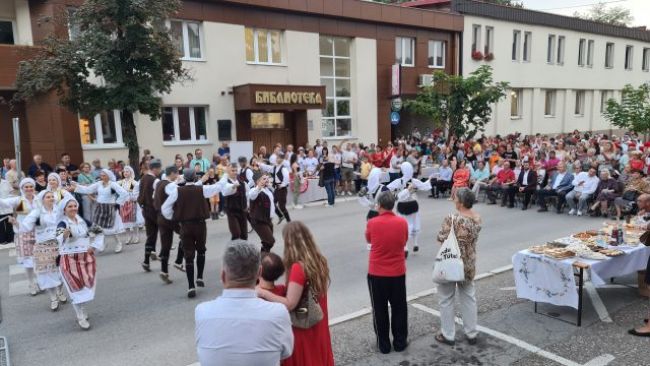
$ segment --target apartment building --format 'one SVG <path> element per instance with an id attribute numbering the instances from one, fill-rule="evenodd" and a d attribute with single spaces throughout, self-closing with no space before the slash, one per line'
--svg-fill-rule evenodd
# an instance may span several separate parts
<path id="1" fill-rule="evenodd" d="M 607 101 L 611 98 L 621 101 L 621 89 L 627 84 L 637 86 L 650 80 L 650 32 L 642 29 L 615 26 L 569 17 L 524 9 L 508 7 L 468 0 L 419 0 L 404 5 L 455 12 L 464 15 L 464 30 L 462 38 L 461 54 L 462 74 L 467 75 L 485 63 L 493 67 L 495 81 L 509 81 L 510 88 L 505 99 L 495 105 L 491 121 L 486 130 L 487 134 L 530 133 L 556 133 L 576 130 L 585 131 L 607 131 L 613 128 L 602 115 Z"/>
<path id="2" fill-rule="evenodd" d="M 255 150 L 261 145 L 314 143 L 316 139 L 387 143 L 394 132 L 390 120 L 392 98 L 416 94 L 422 75 L 430 74 L 433 67 L 452 74 L 459 69 L 458 58 L 462 15 L 354 0 L 306 0 L 284 1 L 224 0 L 183 1 L 182 10 L 166 22 L 184 65 L 193 76 L 193 81 L 175 85 L 171 93 L 163 96 L 162 119 L 154 122 L 145 116 L 136 115 L 136 125 L 140 145 L 168 162 L 177 153 L 183 154 L 200 147 L 208 157 L 225 141 L 253 141 Z M 79 159 L 127 159 L 127 151 L 123 143 L 119 111 L 108 111 L 88 120 L 80 119 L 65 111 L 54 113 L 66 116 L 59 122 L 30 116 L 32 105 L 24 106 L 28 126 L 46 125 L 53 140 L 48 142 L 52 157 L 64 151 L 79 151 Z M 65 30 L 50 30 L 75 37 L 74 8 L 80 2 L 72 0 L 11 0 L 12 6 L 0 7 L 0 20 L 9 17 L 12 21 L 14 45 L 8 46 L 10 50 L 17 48 L 16 39 L 32 40 L 36 44 L 47 34 L 37 19 L 42 19 L 42 14 L 65 11 L 72 16 Z M 4 81 L 0 76 L 0 85 L 10 95 L 15 71 L 15 59 Z M 30 151 L 44 152 L 43 146 L 32 144 Z M 33 36 L 22 33 L 21 28 L 32 29 Z M 4 119 L 9 112 L 0 109 L 0 118 Z M 63 128 L 68 132 L 50 130 Z"/>

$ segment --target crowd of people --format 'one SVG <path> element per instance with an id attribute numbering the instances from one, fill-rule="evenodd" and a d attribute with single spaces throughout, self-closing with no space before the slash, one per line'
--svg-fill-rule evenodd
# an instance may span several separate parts
<path id="1" fill-rule="evenodd" d="M 417 191 L 427 191 L 433 199 L 448 195 L 458 211 L 445 218 L 437 239 L 441 244 L 454 231 L 465 267 L 465 281 L 439 285 L 442 326 L 435 339 L 443 344 L 455 344 L 454 297 L 459 296 L 466 337 L 471 345 L 476 342 L 476 298 L 473 284 L 476 246 L 482 219 L 471 209 L 483 193 L 487 203 L 513 208 L 517 203 L 524 211 L 537 202 L 540 212 L 547 211 L 551 199 L 558 214 L 569 208 L 568 215 L 612 216 L 619 218 L 636 213 L 640 195 L 650 193 L 650 183 L 645 178 L 650 165 L 650 142 L 643 143 L 635 134 L 625 134 L 620 137 L 576 132 L 549 137 L 513 135 L 471 138 L 448 138 L 437 132 L 423 135 L 416 128 L 411 134 L 383 145 L 342 141 L 334 146 L 319 140 L 312 146 L 262 146 L 250 157 L 232 157 L 226 143 L 208 160 L 201 149 L 174 158 L 167 167 L 146 149 L 136 171 L 123 161 L 111 161 L 105 169 L 99 160 L 75 166 L 67 153 L 52 167 L 36 154 L 26 174 L 18 171 L 14 160 L 4 159 L 0 172 L 3 190 L 0 201 L 0 241 L 15 241 L 20 264 L 26 269 L 31 295 L 47 290 L 53 312 L 71 297 L 79 327 L 90 329 L 85 305 L 94 299 L 96 264 L 95 251 L 105 251 L 107 238 L 115 241 L 114 253 L 121 253 L 124 244 L 139 244 L 141 227 L 146 233 L 142 269 L 150 273 L 152 261 L 160 261 L 160 278 L 166 285 L 173 281 L 168 269 L 172 250 L 177 249 L 174 267 L 186 273 L 188 285 L 187 297 L 193 298 L 205 283 L 207 220 L 227 219 L 231 240 L 224 253 L 221 279 L 225 289 L 221 297 L 196 307 L 197 350 L 202 365 L 244 363 L 296 365 L 333 365 L 327 310 L 328 265 L 308 227 L 299 221 L 292 221 L 287 205 L 290 196 L 294 210 L 303 208 L 300 198 L 306 179 L 315 179 L 327 193 L 326 207 L 334 206 L 337 196 L 355 196 L 368 208 L 366 237 L 369 253 L 368 282 L 378 349 L 383 353 L 403 350 L 408 346 L 405 264 L 410 248 L 417 253 L 420 223 Z M 283 222 L 284 257 L 272 252 L 275 242 L 274 227 Z M 261 247 L 250 243 L 248 233 L 256 231 Z M 285 284 L 276 284 L 286 271 Z M 229 332 L 213 333 L 214 326 Z M 173 245 L 175 235 L 180 238 L 177 247 Z M 260 320 L 270 326 L 260 328 Z"/>

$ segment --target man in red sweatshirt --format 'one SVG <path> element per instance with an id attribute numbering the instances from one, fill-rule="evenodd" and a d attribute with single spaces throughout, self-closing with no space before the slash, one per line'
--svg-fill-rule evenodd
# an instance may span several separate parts
<path id="1" fill-rule="evenodd" d="M 393 333 L 393 340 L 392 345 L 395 351 L 400 352 L 407 348 L 408 325 L 405 276 L 406 270 L 404 247 L 408 239 L 408 225 L 406 220 L 393 214 L 396 199 L 392 192 L 383 192 L 377 198 L 377 209 L 380 215 L 367 221 L 366 240 L 371 246 L 369 257 L 368 276 L 368 282 L 378 347 L 381 353 L 388 354 L 391 350 L 391 346 L 389 328 Z M 389 319 L 388 303 L 390 303 L 392 319 Z"/>

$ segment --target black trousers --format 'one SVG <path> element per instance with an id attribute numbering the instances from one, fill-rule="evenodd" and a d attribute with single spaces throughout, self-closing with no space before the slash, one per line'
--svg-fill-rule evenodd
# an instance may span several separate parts
<path id="1" fill-rule="evenodd" d="M 524 196 L 523 206 L 528 207 L 530 203 L 532 195 L 535 193 L 535 187 L 524 187 L 524 191 L 522 193 Z M 508 196 L 509 204 L 510 206 L 514 205 L 514 199 L 517 192 L 519 192 L 519 186 L 514 186 L 514 185 L 509 187 L 507 192 Z"/>
<path id="2" fill-rule="evenodd" d="M 251 218 L 251 224 L 255 232 L 257 233 L 261 240 L 262 247 L 261 251 L 269 253 L 275 242 L 273 234 L 273 225 L 270 221 L 262 221 Z"/>
<path id="3" fill-rule="evenodd" d="M 185 260 L 185 266 L 188 283 L 188 288 L 194 288 L 194 260 L 196 254 L 197 268 L 197 278 L 202 280 L 205 262 L 206 245 L 207 229 L 205 220 L 196 220 L 198 221 L 183 222 L 181 225 L 181 241 L 183 248 L 183 252 Z"/>
<path id="4" fill-rule="evenodd" d="M 161 216 L 158 216 L 158 228 L 160 235 L 161 246 L 160 255 L 161 267 L 161 271 L 168 274 L 168 266 L 171 248 L 173 240 L 173 235 L 175 231 L 178 232 L 178 224 L 172 221 L 168 220 Z"/>
<path id="5" fill-rule="evenodd" d="M 368 274 L 367 278 L 373 314 L 374 327 L 377 339 L 377 345 L 382 353 L 390 353 L 391 345 L 389 334 L 389 327 L 392 331 L 393 339 L 393 347 L 396 351 L 400 351 L 406 348 L 407 344 L 408 330 L 408 312 L 406 296 L 406 292 L 405 275 L 397 277 L 388 277 L 376 276 Z M 391 313 L 389 318 L 389 304 L 390 302 Z"/>
<path id="6" fill-rule="evenodd" d="M 3 219 L 5 220 L 0 221 L 0 244 L 10 243 L 14 241 L 14 234 L 13 225 L 9 223 L 8 219 Z M 3 215 L 0 215 L 0 219 L 5 218 L 11 216 L 11 214 L 7 214 Z"/>
<path id="7" fill-rule="evenodd" d="M 281 188 L 279 187 L 275 189 L 274 194 L 275 212 L 278 217 L 284 217 L 288 223 L 291 221 L 286 205 L 288 192 L 288 187 L 283 187 Z"/>
<path id="8" fill-rule="evenodd" d="M 431 193 L 435 198 L 439 197 L 440 193 L 443 193 L 448 190 L 452 187 L 452 182 L 443 180 L 432 179 L 431 182 L 432 190 L 431 188 Z"/>
<path id="9" fill-rule="evenodd" d="M 546 199 L 550 197 L 556 197 L 558 196 L 558 192 L 556 190 L 552 189 L 541 189 L 536 191 L 537 201 L 538 205 L 542 208 L 547 208 Z M 559 209 L 561 207 L 560 205 L 560 201 L 558 198 L 558 204 L 557 208 Z"/>
<path id="10" fill-rule="evenodd" d="M 501 192 L 502 196 L 502 205 L 506 205 L 509 198 L 510 198 L 508 192 L 511 186 L 509 185 L 496 184 L 492 184 L 486 188 L 488 200 L 493 204 L 496 200 L 498 193 Z M 510 202 L 510 206 L 514 204 L 514 193 Z"/>
<path id="11" fill-rule="evenodd" d="M 143 214 L 145 222 L 146 239 L 145 246 L 145 255 L 144 262 L 148 264 L 150 259 L 150 254 L 156 251 L 156 245 L 158 233 L 158 228 L 157 215 L 154 209 L 145 207 L 143 210 Z"/>
<path id="12" fill-rule="evenodd" d="M 243 211 L 227 210 L 227 215 L 229 231 L 231 232 L 231 240 L 241 239 L 246 241 L 248 238 L 248 216 L 247 212 Z"/>

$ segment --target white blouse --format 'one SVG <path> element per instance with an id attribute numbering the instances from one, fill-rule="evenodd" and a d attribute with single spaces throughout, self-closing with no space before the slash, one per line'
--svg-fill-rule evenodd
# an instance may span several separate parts
<path id="1" fill-rule="evenodd" d="M 20 224 L 19 231 L 21 233 L 26 233 L 35 230 L 35 238 L 37 243 L 42 243 L 47 241 L 56 239 L 56 228 L 59 221 L 59 216 L 56 209 L 48 210 L 44 207 L 39 208 L 31 211 L 23 220 Z"/>
<path id="2" fill-rule="evenodd" d="M 75 188 L 75 193 L 86 194 L 96 194 L 96 202 L 104 204 L 121 204 L 125 202 L 129 199 L 129 193 L 117 183 L 111 181 L 106 185 L 102 182 L 96 182 L 88 186 L 77 185 Z M 112 191 L 115 191 L 118 196 L 117 200 Z"/>
<path id="3" fill-rule="evenodd" d="M 70 236 L 66 239 L 62 234 L 57 237 L 59 244 L 59 250 L 61 254 L 66 254 L 83 253 L 87 252 L 90 247 L 95 247 L 100 250 L 99 243 L 96 239 L 91 242 L 89 236 L 87 224 L 85 222 L 78 214 L 75 221 L 67 217 L 64 217 L 57 226 L 64 222 L 66 228 L 70 231 Z"/>
<path id="4" fill-rule="evenodd" d="M 119 185 L 128 193 L 128 197 L 127 201 L 137 201 L 139 193 L 139 181 L 137 181 L 132 179 L 126 180 L 128 179 L 123 179 L 118 182 L 118 186 Z"/>
<path id="5" fill-rule="evenodd" d="M 20 211 L 16 211 L 16 218 L 19 224 L 24 220 L 31 211 L 39 208 L 39 202 L 35 196 L 31 202 L 26 198 L 22 196 L 16 196 L 3 199 L 0 199 L 0 209 L 17 210 L 22 201 L 22 206 Z"/>

